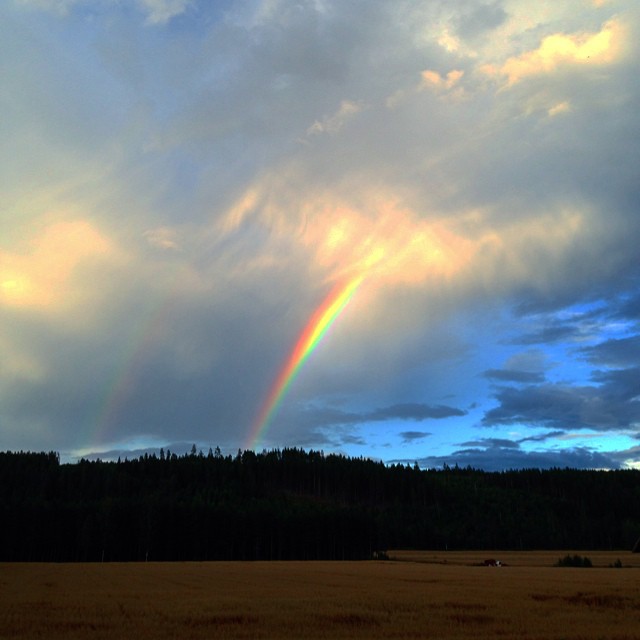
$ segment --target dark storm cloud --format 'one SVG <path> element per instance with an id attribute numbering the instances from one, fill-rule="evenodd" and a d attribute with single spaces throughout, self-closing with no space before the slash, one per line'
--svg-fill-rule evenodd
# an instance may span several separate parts
<path id="1" fill-rule="evenodd" d="M 346 445 L 350 444 L 351 445 L 355 445 L 362 446 L 366 445 L 366 441 L 364 438 L 357 436 L 345 434 L 340 439 L 341 444 Z"/>
<path id="2" fill-rule="evenodd" d="M 432 435 L 430 432 L 414 431 L 403 431 L 398 434 L 402 439 L 403 443 L 412 443 L 423 439 Z"/>
<path id="3" fill-rule="evenodd" d="M 491 426 L 515 424 L 553 427 L 560 430 L 573 429 L 592 429 L 601 431 L 634 428 L 640 419 L 640 402 L 637 398 L 640 394 L 640 368 L 595 373 L 593 378 L 599 385 L 574 386 L 565 384 L 547 384 L 518 388 L 504 387 L 494 396 L 500 405 L 487 411 L 482 421 L 485 426 Z"/>
<path id="4" fill-rule="evenodd" d="M 385 421 L 391 419 L 422 421 L 432 419 L 441 419 L 458 416 L 465 416 L 467 412 L 457 408 L 444 405 L 431 405 L 416 403 L 401 403 L 378 409 L 363 415 L 364 421 Z"/>
<path id="5" fill-rule="evenodd" d="M 459 446 L 465 447 L 465 449 L 482 447 L 481 448 L 503 449 L 520 448 L 517 442 L 509 439 L 499 438 L 482 438 L 474 441 L 461 442 Z"/>
<path id="6" fill-rule="evenodd" d="M 538 372 L 523 371 L 502 369 L 491 369 L 484 372 L 484 377 L 502 382 L 533 383 L 543 382 L 545 378 L 545 374 Z"/>
<path id="7" fill-rule="evenodd" d="M 640 296 L 637 292 L 638 286 L 636 289 L 630 292 L 622 301 L 618 303 L 617 309 L 614 309 L 613 317 L 621 319 L 627 319 L 636 321 L 640 320 Z"/>
<path id="8" fill-rule="evenodd" d="M 565 431 L 550 431 L 542 434 L 515 439 L 503 438 L 480 438 L 475 440 L 459 443 L 459 446 L 467 448 L 480 448 L 487 449 L 491 448 L 504 449 L 518 449 L 522 443 L 531 442 L 544 442 L 550 440 L 554 440 L 565 435 Z"/>
<path id="9" fill-rule="evenodd" d="M 636 364 L 640 362 L 640 335 L 635 335 L 627 338 L 613 339 L 602 342 L 596 345 L 580 349 L 579 353 L 591 363 L 595 365 L 614 367 L 628 367 Z"/>
<path id="10" fill-rule="evenodd" d="M 531 442 L 544 442 L 548 440 L 552 440 L 563 436 L 567 433 L 565 431 L 557 430 L 556 431 L 552 431 L 541 434 L 525 437 L 517 440 L 518 443 Z"/>
<path id="11" fill-rule="evenodd" d="M 427 420 L 441 420 L 453 417 L 465 416 L 467 412 L 457 408 L 444 405 L 429 405 L 417 403 L 402 403 L 376 409 L 370 412 L 352 412 L 330 407 L 309 406 L 305 410 L 305 424 L 315 427 L 334 425 L 354 425 L 375 422 L 385 422 L 391 420 L 397 420 L 419 422 Z"/>
<path id="12" fill-rule="evenodd" d="M 546 326 L 534 332 L 522 335 L 517 337 L 512 340 L 513 344 L 525 345 L 544 344 L 551 344 L 573 339 L 579 337 L 580 333 L 579 327 L 575 325 L 558 324 L 556 325 Z"/>
<path id="13" fill-rule="evenodd" d="M 592 378 L 597 382 L 601 384 L 600 388 L 604 390 L 609 397 L 617 399 L 623 402 L 628 402 L 631 407 L 636 408 L 640 407 L 640 365 L 632 368 L 597 371 L 592 374 Z"/>

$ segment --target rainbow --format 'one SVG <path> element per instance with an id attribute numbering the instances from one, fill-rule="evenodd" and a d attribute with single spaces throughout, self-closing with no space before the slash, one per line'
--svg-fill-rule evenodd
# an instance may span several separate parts
<path id="1" fill-rule="evenodd" d="M 146 358 L 158 336 L 161 335 L 169 314 L 175 303 L 175 296 L 177 289 L 176 279 L 169 281 L 168 292 L 150 299 L 145 309 L 141 304 L 141 311 L 137 319 L 133 319 L 127 329 L 127 333 L 123 333 L 119 352 L 116 352 L 116 359 L 111 376 L 106 380 L 106 384 L 100 395 L 96 412 L 89 419 L 90 429 L 88 435 L 89 444 L 94 447 L 108 444 L 110 433 L 117 424 L 119 413 L 126 404 L 135 386 L 136 377 L 140 374 Z"/>
<path id="2" fill-rule="evenodd" d="M 305 327 L 274 382 L 266 399 L 252 427 L 244 449 L 254 449 L 257 443 L 261 440 L 278 409 L 287 391 L 304 363 L 319 344 L 323 337 L 339 316 L 351 299 L 363 280 L 363 276 L 358 276 L 335 286 L 314 313 Z"/>

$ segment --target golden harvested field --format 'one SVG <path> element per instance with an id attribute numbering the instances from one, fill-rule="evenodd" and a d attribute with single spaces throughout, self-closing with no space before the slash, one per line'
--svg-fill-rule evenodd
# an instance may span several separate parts
<path id="1" fill-rule="evenodd" d="M 396 552 L 389 552 L 394 561 L 346 562 L 311 562 L 88 564 L 0 564 L 0 638 L 96 639 L 205 638 L 423 638 L 613 639 L 620 640 L 640 639 L 640 556 L 628 553 L 578 552 L 591 558 L 595 568 L 587 569 L 552 567 L 553 563 L 567 552 L 540 553 L 484 552 Z M 502 568 L 476 566 L 490 556 L 508 564 Z M 624 568 L 608 568 L 619 558 Z"/>

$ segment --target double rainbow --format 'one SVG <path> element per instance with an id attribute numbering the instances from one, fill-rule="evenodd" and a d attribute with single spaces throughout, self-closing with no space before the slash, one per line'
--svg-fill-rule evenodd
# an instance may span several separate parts
<path id="1" fill-rule="evenodd" d="M 274 381 L 247 438 L 245 449 L 253 449 L 263 437 L 289 388 L 302 366 L 347 305 L 363 281 L 363 276 L 358 276 L 335 286 L 314 313 L 305 327 L 279 373 Z"/>

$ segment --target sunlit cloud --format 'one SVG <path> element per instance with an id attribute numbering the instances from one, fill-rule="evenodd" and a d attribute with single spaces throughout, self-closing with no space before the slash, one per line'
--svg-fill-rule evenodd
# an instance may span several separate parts
<path id="1" fill-rule="evenodd" d="M 460 47 L 460 43 L 459 39 L 451 34 L 449 30 L 445 28 L 441 33 L 437 40 L 438 44 L 442 47 L 449 52 L 456 52 Z"/>
<path id="2" fill-rule="evenodd" d="M 231 210 L 223 226 L 229 230 L 251 219 L 278 233 L 291 238 L 314 257 L 314 263 L 321 268 L 327 279 L 361 276 L 380 283 L 414 285 L 444 278 L 451 278 L 470 262 L 474 249 L 473 242 L 456 233 L 441 219 L 422 218 L 414 211 L 400 204 L 393 197 L 377 191 L 357 194 L 357 203 L 330 193 L 316 194 L 309 198 L 301 197 L 294 202 L 276 197 L 271 193 L 250 190 Z M 294 209 L 297 215 L 290 218 L 286 212 Z"/>
<path id="3" fill-rule="evenodd" d="M 599 32 L 571 34 L 556 33 L 545 37 L 538 48 L 510 58 L 500 66 L 484 65 L 481 70 L 490 75 L 506 76 L 508 85 L 513 85 L 527 77 L 553 72 L 564 64 L 584 65 L 593 64 L 606 64 L 614 61 L 620 56 L 625 38 L 625 29 L 618 20 L 612 19 L 604 24 Z"/>
<path id="4" fill-rule="evenodd" d="M 578 210 L 567 209 L 554 212 L 530 213 L 529 217 L 520 219 L 517 223 L 510 222 L 492 228 L 490 224 L 484 224 L 482 233 L 474 238 L 475 248 L 475 258 L 466 274 L 472 282 L 479 283 L 491 290 L 497 291 L 506 287 L 523 285 L 544 291 L 553 282 L 555 269 L 565 253 L 575 244 L 578 239 L 589 234 L 587 222 L 589 216 Z M 477 216 L 482 219 L 482 213 L 478 211 Z"/>
<path id="5" fill-rule="evenodd" d="M 447 283 L 455 288 L 480 287 L 496 291 L 523 284 L 544 290 L 554 278 L 554 269 L 565 253 L 578 239 L 589 235 L 588 212 L 567 208 L 557 211 L 530 212 L 528 216 L 493 224 L 490 213 L 478 210 L 460 214 L 458 218 L 441 215 L 433 211 L 416 209 L 383 188 L 358 188 L 349 196 L 333 192 L 298 193 L 280 176 L 263 179 L 242 196 L 219 225 L 217 233 L 229 234 L 241 228 L 246 233 L 252 226 L 267 229 L 270 239 L 283 238 L 311 259 L 311 264 L 322 281 L 364 276 L 368 282 L 421 288 Z M 272 254 L 264 244 L 262 254 L 253 252 L 251 262 L 260 259 L 262 266 L 278 260 L 281 245 L 276 243 Z"/>
<path id="6" fill-rule="evenodd" d="M 549 117 L 553 117 L 563 113 L 567 113 L 571 111 L 571 106 L 569 101 L 564 101 L 559 103 L 548 109 L 548 113 Z"/>
<path id="7" fill-rule="evenodd" d="M 0 248 L 0 303 L 12 307 L 57 308 L 77 299 L 80 292 L 73 287 L 74 274 L 80 265 L 86 267 L 91 260 L 102 259 L 115 253 L 115 248 L 108 238 L 99 232 L 90 222 L 81 220 L 51 222 L 22 243 L 22 249 L 18 251 L 9 251 Z"/>
<path id="8" fill-rule="evenodd" d="M 386 282 L 410 284 L 425 283 L 434 278 L 451 277 L 471 258 L 472 245 L 469 241 L 449 230 L 443 222 L 421 220 L 410 210 L 402 208 L 392 201 L 383 201 L 371 204 L 375 207 L 375 215 L 371 216 L 347 206 L 327 206 L 316 218 L 319 224 L 309 227 L 303 238 L 304 244 L 315 251 L 318 263 L 333 271 L 361 273 L 367 277 Z"/>
<path id="9" fill-rule="evenodd" d="M 460 84 L 465 72 L 461 70 L 454 70 L 450 71 L 444 76 L 437 72 L 432 70 L 424 70 L 421 75 L 422 80 L 422 84 L 421 88 L 427 88 L 441 94 L 445 93 L 451 98 L 459 99 L 463 97 L 464 93 L 464 89 Z"/>

